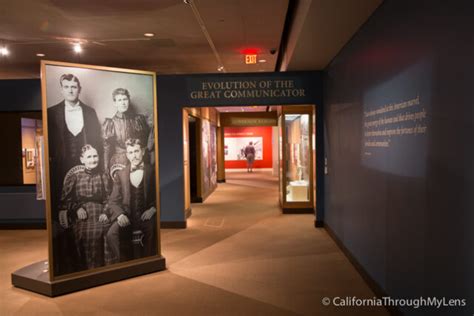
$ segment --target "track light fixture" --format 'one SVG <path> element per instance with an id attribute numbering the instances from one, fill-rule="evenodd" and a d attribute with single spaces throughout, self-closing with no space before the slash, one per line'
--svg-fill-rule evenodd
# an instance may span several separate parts
<path id="1" fill-rule="evenodd" d="M 73 47 L 74 52 L 79 53 L 83 52 L 82 51 L 82 47 L 80 43 L 75 43 Z"/>
<path id="2" fill-rule="evenodd" d="M 0 47 L 0 55 L 5 56 L 9 55 L 9 51 L 6 47 L 2 47 L 1 49 Z"/>

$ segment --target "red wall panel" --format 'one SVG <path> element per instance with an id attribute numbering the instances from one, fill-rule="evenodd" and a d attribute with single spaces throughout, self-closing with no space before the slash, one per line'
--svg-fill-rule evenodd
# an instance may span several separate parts
<path id="1" fill-rule="evenodd" d="M 253 165 L 254 169 L 257 168 L 272 168 L 272 127 L 226 127 L 224 130 L 225 138 L 232 137 L 262 137 L 263 144 L 263 160 L 255 160 Z M 238 169 L 247 167 L 246 160 L 225 160 L 225 169 Z"/>

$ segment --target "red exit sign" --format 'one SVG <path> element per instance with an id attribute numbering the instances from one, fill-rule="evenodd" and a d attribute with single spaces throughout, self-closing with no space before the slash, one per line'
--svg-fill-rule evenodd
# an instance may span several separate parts
<path id="1" fill-rule="evenodd" d="M 257 55 L 255 54 L 246 54 L 245 57 L 245 63 L 248 64 L 256 64 L 257 62 Z"/>

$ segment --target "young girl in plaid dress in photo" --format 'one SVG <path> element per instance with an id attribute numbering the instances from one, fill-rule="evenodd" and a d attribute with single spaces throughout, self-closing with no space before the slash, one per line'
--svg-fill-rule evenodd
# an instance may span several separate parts
<path id="1" fill-rule="evenodd" d="M 97 268 L 104 265 L 104 236 L 109 227 L 109 221 L 107 216 L 104 212 L 108 194 L 108 177 L 103 173 L 99 171 L 99 156 L 97 150 L 90 145 L 84 145 L 82 149 L 80 160 L 83 165 L 72 168 L 65 177 L 61 200 L 62 208 L 68 211 L 68 217 L 72 219 L 76 246 L 81 261 L 78 266 L 80 270 L 85 269 Z"/>

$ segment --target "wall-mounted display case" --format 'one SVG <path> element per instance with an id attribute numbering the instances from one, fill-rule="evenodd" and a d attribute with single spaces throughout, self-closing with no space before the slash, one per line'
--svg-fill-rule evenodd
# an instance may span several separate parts
<path id="1" fill-rule="evenodd" d="M 282 108 L 281 114 L 279 119 L 280 139 L 280 201 L 284 212 L 313 212 L 313 201 L 314 197 L 313 190 L 313 146 L 312 142 L 313 106 L 289 106 Z"/>

